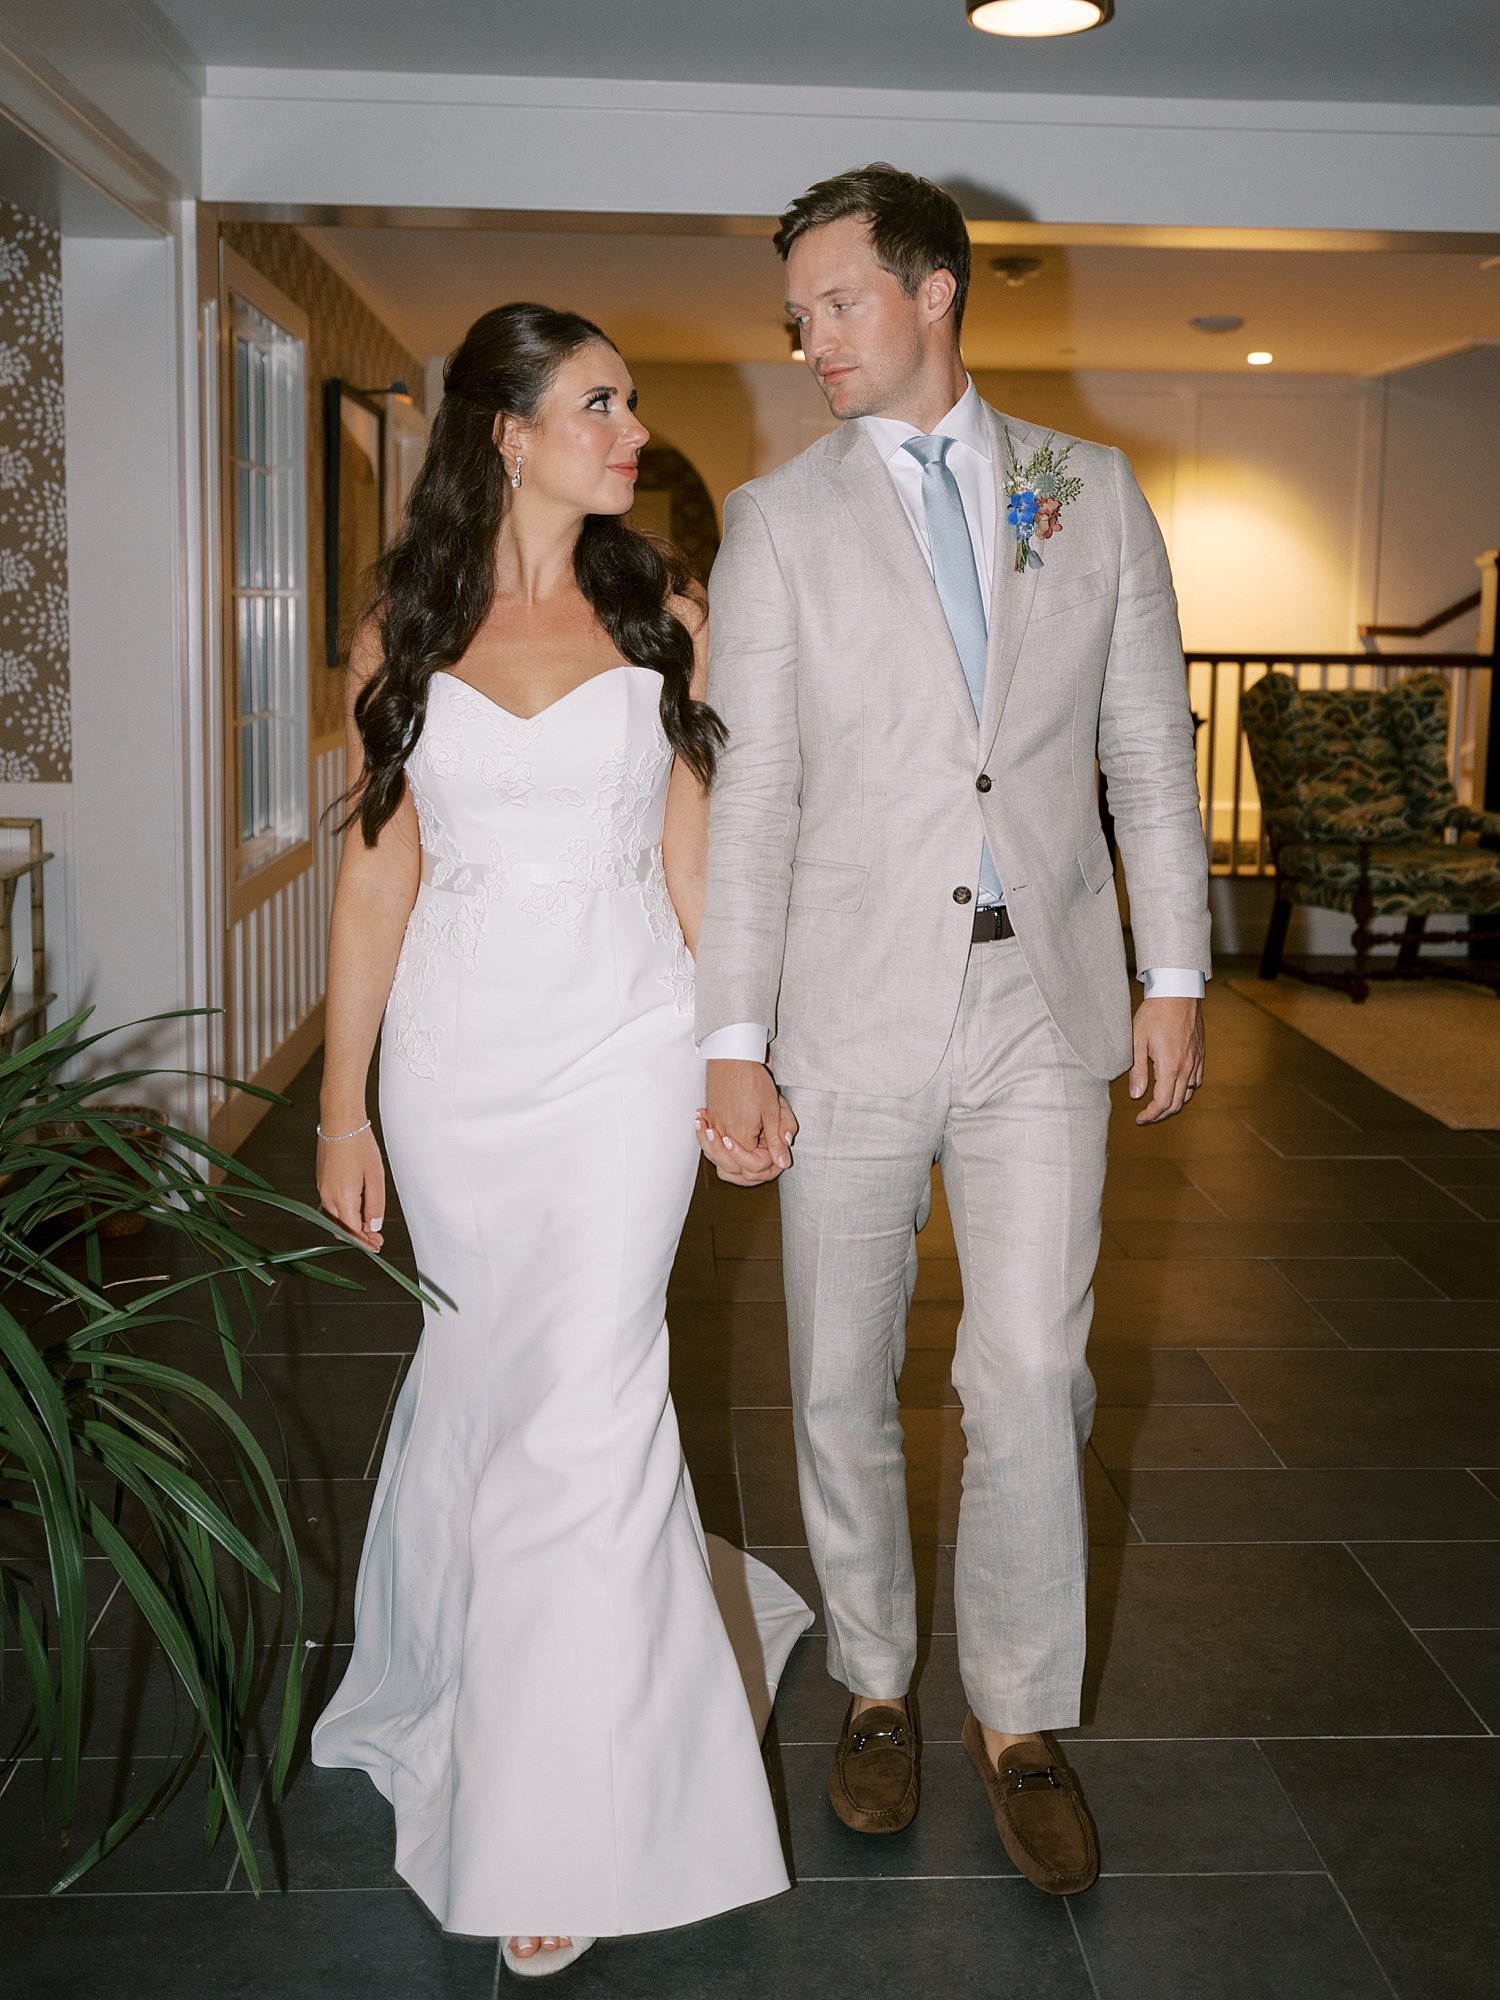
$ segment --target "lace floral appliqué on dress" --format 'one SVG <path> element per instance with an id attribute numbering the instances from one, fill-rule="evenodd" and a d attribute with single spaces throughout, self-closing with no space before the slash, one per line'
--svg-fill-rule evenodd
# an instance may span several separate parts
<path id="1" fill-rule="evenodd" d="M 408 924 L 391 992 L 388 1031 L 393 1052 L 411 1076 L 433 1080 L 447 1056 L 443 1023 L 453 1019 L 459 997 L 440 981 L 503 981 L 508 957 L 528 952 L 512 928 L 516 923 L 566 940 L 569 955 L 585 960 L 640 950 L 681 1017 L 692 1014 L 695 975 L 666 883 L 660 842 L 673 755 L 659 719 L 660 679 L 642 668 L 625 667 L 600 674 L 533 718 L 518 718 L 454 675 L 437 674 L 428 685 L 428 718 L 406 770 L 422 847 L 421 887 Z M 640 911 L 637 946 L 609 911 L 611 898 L 625 897 Z"/>
<path id="2" fill-rule="evenodd" d="M 531 884 L 519 906 L 539 922 L 561 929 L 583 952 L 589 949 L 582 920 L 590 893 L 617 890 L 637 896 L 654 940 L 670 954 L 670 961 L 659 975 L 680 1014 L 691 1014 L 694 998 L 694 970 L 666 882 L 659 837 L 652 839 L 653 823 L 661 822 L 663 782 L 670 770 L 673 755 L 664 738 L 633 758 L 623 748 L 606 759 L 596 773 L 592 816 L 599 831 L 599 839 L 574 838 L 564 846 L 559 876 Z M 558 799 L 566 788 L 554 788 L 547 796 Z"/>
<path id="3" fill-rule="evenodd" d="M 652 850 L 652 865 L 641 883 L 642 903 L 653 938 L 671 953 L 670 962 L 659 976 L 671 994 L 676 1011 L 682 1016 L 692 1016 L 695 1003 L 695 965 L 685 942 L 675 908 L 672 902 L 661 857 L 661 849 Z"/>
<path id="4" fill-rule="evenodd" d="M 396 1020 L 396 1053 L 414 1075 L 430 1079 L 436 1075 L 440 1039 L 436 1028 L 423 1016 L 422 1005 L 434 983 L 440 959 L 445 952 L 466 972 L 475 972 L 488 910 L 508 889 L 511 864 L 496 839 L 490 839 L 488 856 L 482 864 L 460 857 L 454 839 L 408 773 L 408 782 L 418 819 L 423 855 L 423 887 L 438 893 L 420 896 L 407 928 L 394 976 L 390 1006 Z"/>

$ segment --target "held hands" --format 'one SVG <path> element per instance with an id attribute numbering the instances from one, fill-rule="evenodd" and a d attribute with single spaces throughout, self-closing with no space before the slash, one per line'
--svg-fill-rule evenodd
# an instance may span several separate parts
<path id="1" fill-rule="evenodd" d="M 382 1247 L 385 1197 L 385 1176 L 380 1151 L 372 1132 L 367 1129 L 347 1139 L 318 1140 L 316 1162 L 316 1178 L 320 1207 L 364 1247 L 378 1253 Z"/>
<path id="2" fill-rule="evenodd" d="M 714 1060 L 707 1063 L 708 1103 L 697 1115 L 696 1128 L 701 1150 L 724 1181 L 751 1188 L 771 1181 L 791 1165 L 791 1148 L 798 1126 L 790 1107 L 779 1094 L 766 1064 L 746 1061 Z"/>
<path id="3" fill-rule="evenodd" d="M 1137 1100 L 1146 1094 L 1149 1068 L 1155 1081 L 1150 1101 L 1134 1120 L 1140 1126 L 1159 1122 L 1180 1112 L 1203 1081 L 1204 1037 L 1201 1000 L 1160 996 L 1143 1000 L 1135 1013 L 1133 1027 L 1134 1060 L 1129 1075 L 1129 1095 Z"/>

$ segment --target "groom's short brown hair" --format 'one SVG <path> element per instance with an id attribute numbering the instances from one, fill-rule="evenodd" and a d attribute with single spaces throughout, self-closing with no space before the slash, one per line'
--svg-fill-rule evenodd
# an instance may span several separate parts
<path id="1" fill-rule="evenodd" d="M 911 295 L 934 270 L 945 269 L 953 276 L 956 288 L 952 311 L 955 337 L 960 331 L 970 283 L 971 247 L 963 215 L 955 200 L 938 185 L 881 161 L 818 182 L 789 204 L 772 239 L 783 262 L 795 242 L 808 231 L 854 217 L 868 222 L 872 249 L 880 265 Z"/>

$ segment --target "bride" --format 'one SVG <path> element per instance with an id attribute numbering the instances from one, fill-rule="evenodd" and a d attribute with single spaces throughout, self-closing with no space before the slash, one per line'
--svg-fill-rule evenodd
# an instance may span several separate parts
<path id="1" fill-rule="evenodd" d="M 702 907 L 707 797 L 723 727 L 705 703 L 705 614 L 677 559 L 627 526 L 645 431 L 624 361 L 599 329 L 575 315 L 519 303 L 483 315 L 448 362 L 429 450 L 350 667 L 351 814 L 333 909 L 317 1169 L 322 1205 L 371 1250 L 383 1244 L 384 1173 L 364 1094 L 379 1032 L 381 1125 L 423 1281 L 446 1302 L 430 1313 L 393 1416 L 360 1567 L 353 1660 L 312 1741 L 316 1764 L 365 1769 L 395 1809 L 397 1869 L 448 1930 L 503 1938 L 506 1965 L 528 1976 L 563 1969 L 599 1936 L 666 1929 L 779 1893 L 788 1883 L 758 1745 L 778 1675 L 810 1612 L 770 1570 L 703 1536 L 668 1394 L 664 1295 L 700 1155 L 694 1127 L 705 1071 L 692 1039 L 692 956 Z"/>

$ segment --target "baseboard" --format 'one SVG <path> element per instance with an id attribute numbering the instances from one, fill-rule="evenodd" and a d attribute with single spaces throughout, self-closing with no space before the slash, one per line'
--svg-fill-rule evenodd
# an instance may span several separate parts
<path id="1" fill-rule="evenodd" d="M 290 1084 L 322 1044 L 325 1028 L 325 1003 L 320 999 L 309 1014 L 250 1080 L 262 1088 L 281 1091 Z M 228 1153 L 235 1153 L 272 1107 L 266 1100 L 238 1091 L 220 1106 L 211 1120 L 210 1141 Z"/>
<path id="2" fill-rule="evenodd" d="M 1258 957 L 1264 943 L 1274 897 L 1274 880 L 1270 877 L 1217 877 L 1210 877 L 1209 898 L 1212 921 L 1212 947 L 1216 957 Z M 1297 905 L 1293 911 L 1285 946 L 1286 955 L 1296 958 L 1351 957 L 1353 920 L 1347 913 Z M 1376 918 L 1371 927 L 1378 935 L 1399 935 L 1404 925 L 1404 918 Z M 1424 958 L 1464 956 L 1465 946 L 1424 945 Z M 1432 920 L 1436 931 L 1456 926 L 1461 919 L 1437 917 Z"/>

